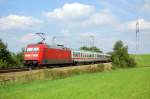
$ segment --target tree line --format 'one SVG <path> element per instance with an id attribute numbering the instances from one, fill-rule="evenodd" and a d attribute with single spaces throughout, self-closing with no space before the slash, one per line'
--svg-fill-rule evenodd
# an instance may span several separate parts
<path id="1" fill-rule="evenodd" d="M 0 68 L 3 69 L 10 68 L 14 68 L 23 66 L 23 50 L 22 52 L 14 53 L 9 51 L 7 47 L 7 43 L 6 45 L 0 38 Z"/>
<path id="2" fill-rule="evenodd" d="M 83 46 L 79 48 L 81 49 L 79 50 L 82 50 L 89 51 L 102 53 L 102 51 L 98 48 L 96 46 L 86 47 L 88 46 Z"/>

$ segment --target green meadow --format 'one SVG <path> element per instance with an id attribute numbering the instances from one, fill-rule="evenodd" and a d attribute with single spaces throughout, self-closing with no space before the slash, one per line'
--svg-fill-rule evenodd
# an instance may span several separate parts
<path id="1" fill-rule="evenodd" d="M 144 54 L 140 55 L 136 55 L 136 57 L 134 54 L 133 58 L 134 57 L 136 61 L 138 66 L 141 67 L 146 66 L 150 66 L 150 54 Z"/>
<path id="2" fill-rule="evenodd" d="M 69 77 L 61 79 L 49 80 L 39 80 L 26 83 L 16 83 L 5 85 L 1 85 L 0 88 L 0 99 L 150 99 L 150 54 L 147 54 L 143 55 L 139 55 L 133 56 L 137 62 L 138 66 L 137 68 L 119 69 L 108 71 L 96 73 L 85 73 L 78 75 L 76 75 Z M 143 68 L 138 68 L 141 67 Z"/>
<path id="3" fill-rule="evenodd" d="M 145 67 L 141 68 L 123 69 L 114 70 L 107 72 L 97 73 L 83 74 L 70 77 L 62 79 L 50 80 L 43 80 L 26 83 L 18 83 L 10 85 L 1 86 L 0 89 L 0 99 L 150 99 L 150 67 Z"/>

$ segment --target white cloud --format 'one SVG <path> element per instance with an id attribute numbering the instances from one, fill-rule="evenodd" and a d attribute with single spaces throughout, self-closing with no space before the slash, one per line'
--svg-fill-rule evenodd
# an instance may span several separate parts
<path id="1" fill-rule="evenodd" d="M 77 3 L 67 3 L 62 6 L 64 7 L 54 9 L 53 11 L 49 12 L 45 12 L 44 15 L 50 19 L 60 20 L 64 21 L 65 20 L 72 20 L 81 19 L 87 17 L 92 13 L 93 13 L 94 9 L 94 8 L 93 6 Z"/>
<path id="2" fill-rule="evenodd" d="M 109 9 L 104 9 L 103 11 L 95 13 L 91 15 L 90 15 L 89 19 L 85 20 L 87 21 L 84 21 L 82 25 L 85 26 L 92 26 L 95 25 L 93 26 L 98 25 L 112 25 L 113 23 L 113 25 L 117 23 L 117 21 L 113 15 L 111 13 Z"/>
<path id="3" fill-rule="evenodd" d="M 140 6 L 140 10 L 141 8 L 144 12 L 145 11 L 149 12 L 150 10 L 150 1 L 148 0 L 144 0 L 142 6 Z"/>
<path id="4" fill-rule="evenodd" d="M 91 27 L 91 28 L 102 25 L 104 28 L 104 25 L 111 26 L 115 26 L 117 23 L 118 25 L 117 20 L 113 14 L 112 14 L 110 9 L 106 8 L 107 9 L 101 9 L 100 11 L 96 11 L 95 7 L 91 5 L 87 5 L 79 3 L 66 3 L 68 4 L 64 4 L 61 8 L 57 8 L 50 12 L 45 12 L 44 14 L 49 20 L 54 21 L 59 24 L 61 24 L 66 27 L 69 28 L 87 28 Z"/>
<path id="5" fill-rule="evenodd" d="M 30 27 L 30 29 L 35 27 L 36 26 L 37 26 L 41 23 L 43 22 L 39 20 L 28 16 L 23 16 L 13 15 L 14 14 L 3 17 L 0 17 L 0 30 L 4 30 L 17 29 L 29 29 Z"/>

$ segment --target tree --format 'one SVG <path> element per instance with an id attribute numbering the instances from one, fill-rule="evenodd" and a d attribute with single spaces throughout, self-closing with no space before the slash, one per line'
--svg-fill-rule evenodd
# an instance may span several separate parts
<path id="1" fill-rule="evenodd" d="M 90 51 L 89 50 L 89 48 L 85 46 L 83 46 L 79 48 L 81 49 L 80 50 Z"/>
<path id="2" fill-rule="evenodd" d="M 10 66 L 15 64 L 15 62 L 12 57 L 10 52 L 8 51 L 6 43 L 5 45 L 1 39 L 0 40 L 0 68 L 6 68 L 10 67 Z"/>
<path id="3" fill-rule="evenodd" d="M 135 67 L 136 65 L 135 61 L 128 53 L 128 46 L 124 46 L 123 42 L 121 41 L 117 41 L 114 46 L 112 55 L 111 59 L 112 58 L 113 65 L 117 67 L 124 67 L 122 68 L 127 67 Z"/>
<path id="4" fill-rule="evenodd" d="M 101 52 L 99 53 L 103 52 L 98 48 L 95 46 L 89 47 L 83 46 L 79 48 L 81 49 L 80 50 L 90 51 L 95 52 Z"/>
<path id="5" fill-rule="evenodd" d="M 18 67 L 23 66 L 23 51 L 24 53 L 23 49 L 21 52 L 16 53 L 12 53 L 12 56 L 16 63 L 17 68 Z"/>

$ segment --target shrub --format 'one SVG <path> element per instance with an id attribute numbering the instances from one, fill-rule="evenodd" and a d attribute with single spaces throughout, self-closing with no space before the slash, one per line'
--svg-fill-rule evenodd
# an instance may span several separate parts
<path id="1" fill-rule="evenodd" d="M 7 68 L 7 63 L 4 59 L 4 61 L 0 59 L 0 67 L 3 68 Z"/>
<path id="2" fill-rule="evenodd" d="M 136 65 L 135 61 L 128 53 L 128 46 L 124 46 L 123 42 L 121 41 L 117 41 L 115 44 L 113 50 L 115 51 L 113 51 L 111 59 L 112 59 L 113 66 L 121 68 L 120 67 L 122 68 L 129 67 L 135 67 Z"/>
<path id="3" fill-rule="evenodd" d="M 8 48 L 7 50 L 7 45 L 3 43 L 3 42 L 0 38 L 0 61 L 1 59 L 0 64 L 0 68 L 8 68 L 14 65 L 15 65 L 16 62 L 14 61 L 12 57 L 11 52 L 9 52 Z"/>

